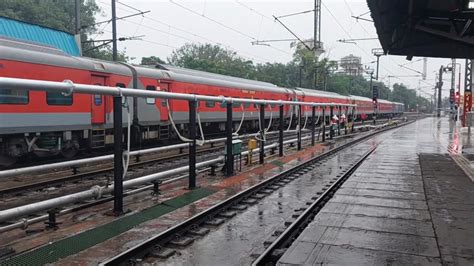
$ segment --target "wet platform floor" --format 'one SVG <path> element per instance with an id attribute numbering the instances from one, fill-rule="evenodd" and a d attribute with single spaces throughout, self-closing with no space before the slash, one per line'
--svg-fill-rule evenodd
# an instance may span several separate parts
<path id="1" fill-rule="evenodd" d="M 376 150 L 347 181 L 291 246 L 279 261 L 279 265 L 424 265 L 474 265 L 474 183 L 454 161 L 452 148 L 455 141 L 447 128 L 447 121 L 431 118 L 426 118 L 398 130 L 378 146 Z"/>

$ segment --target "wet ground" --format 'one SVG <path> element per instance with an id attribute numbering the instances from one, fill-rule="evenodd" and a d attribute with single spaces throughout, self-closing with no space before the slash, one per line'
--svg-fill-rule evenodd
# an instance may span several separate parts
<path id="1" fill-rule="evenodd" d="M 427 118 L 397 130 L 380 144 L 375 151 L 347 181 L 291 246 L 280 260 L 278 265 L 306 265 L 325 264 L 348 265 L 474 265 L 474 260 L 474 189 L 474 184 L 467 173 L 456 164 L 456 158 L 461 155 L 455 128 L 450 128 L 448 119 Z"/>
<path id="2" fill-rule="evenodd" d="M 263 250 L 265 240 L 271 239 L 274 232 L 279 230 L 283 232 L 285 221 L 293 221 L 292 216 L 297 210 L 306 208 L 305 203 L 325 189 L 325 185 L 330 185 L 330 181 L 343 171 L 351 163 L 358 159 L 379 141 L 370 139 L 369 141 L 351 147 L 326 160 L 320 164 L 312 171 L 299 177 L 266 197 L 217 228 L 211 228 L 211 232 L 200 239 L 196 239 L 192 245 L 178 251 L 178 254 L 165 260 L 154 261 L 171 265 L 249 265 Z M 145 262 L 154 262 L 149 259 Z"/>
<path id="3" fill-rule="evenodd" d="M 239 174 L 230 178 L 224 178 L 219 176 L 199 175 L 198 184 L 201 188 L 210 189 L 216 192 L 209 196 L 156 219 L 145 222 L 135 228 L 76 254 L 71 254 L 67 258 L 55 263 L 64 265 L 77 264 L 95 264 L 115 255 L 140 242 L 178 223 L 251 186 L 281 171 L 281 166 L 285 169 L 292 167 L 301 160 L 306 160 L 336 145 L 342 144 L 351 139 L 344 138 L 334 142 L 321 144 L 308 148 L 305 144 L 305 149 L 299 152 L 290 149 L 284 152 L 287 156 L 280 158 L 268 154 L 265 165 L 260 166 L 244 167 L 245 171 L 252 170 L 248 172 Z M 61 216 L 58 221 L 62 223 L 58 230 L 51 230 L 45 231 L 42 223 L 30 226 L 27 231 L 19 229 L 4 233 L 0 246 L 12 248 L 17 252 L 25 251 L 48 243 L 52 243 L 78 235 L 93 228 L 105 225 L 118 219 L 107 214 L 111 209 L 112 203 L 107 203 L 69 215 Z M 125 208 L 132 211 L 126 215 L 132 215 L 140 212 L 165 200 L 181 196 L 189 192 L 186 179 L 178 182 L 162 186 L 162 194 L 158 197 L 154 196 L 148 191 L 125 198 Z"/>

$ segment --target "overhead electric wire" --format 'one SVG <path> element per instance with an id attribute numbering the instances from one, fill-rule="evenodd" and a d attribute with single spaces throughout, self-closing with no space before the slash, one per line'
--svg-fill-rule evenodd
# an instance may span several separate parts
<path id="1" fill-rule="evenodd" d="M 285 15 L 278 16 L 278 18 L 283 18 L 292 16 L 308 13 L 316 11 L 313 9 L 311 10 L 309 10 L 298 12 Z"/>
<path id="2" fill-rule="evenodd" d="M 146 16 L 144 16 L 145 18 L 146 19 L 177 30 L 193 36 L 207 41 L 216 44 L 216 45 L 226 47 L 227 49 L 231 49 L 236 51 L 248 58 L 256 61 L 263 62 L 267 62 L 272 61 L 272 60 L 250 53 L 235 48 L 230 45 L 210 39 L 206 37 L 178 27 L 172 25 L 152 17 Z M 188 41 L 201 43 L 200 41 L 196 41 L 186 38 Z M 123 11 L 127 12 L 129 11 L 122 8 L 118 7 L 116 8 L 119 9 Z M 111 6 L 109 4 L 101 1 L 98 2 L 100 2 L 105 5 Z M 150 27 L 148 26 L 144 26 L 148 28 Z M 159 31 L 163 33 L 165 32 L 163 31 Z M 166 32 L 167 35 L 170 32 Z M 177 38 L 180 38 L 184 36 L 181 36 Z M 173 46 L 171 47 L 178 48 L 174 46 Z M 156 29 L 151 29 L 154 30 Z"/>
<path id="3" fill-rule="evenodd" d="M 302 40 L 290 29 L 281 21 L 275 16 L 273 16 L 275 19 L 277 21 L 287 30 L 297 39 L 309 50 L 314 50 L 311 48 Z"/>
<path id="4" fill-rule="evenodd" d="M 336 17 L 326 5 L 322 1 L 322 6 L 326 9 L 336 23 L 348 37 L 352 39 L 352 37 L 348 31 L 341 25 L 339 21 Z M 373 55 L 368 52 L 359 45 L 360 44 L 355 43 L 356 46 L 362 51 L 370 57 L 373 57 Z M 395 74 L 393 72 L 383 65 L 381 65 L 382 68 L 389 73 L 393 75 L 393 77 L 394 77 L 403 81 L 401 78 L 397 78 Z M 366 33 L 369 34 L 367 30 L 361 25 L 361 26 Z"/>
<path id="5" fill-rule="evenodd" d="M 204 18 L 217 24 L 234 32 L 241 35 L 251 39 L 255 39 L 255 38 L 241 31 L 227 25 L 221 22 L 209 17 L 204 14 L 200 14 L 197 12 L 191 9 L 172 0 L 169 0 L 169 2 L 183 9 L 196 15 Z"/>
<path id="6" fill-rule="evenodd" d="M 256 41 L 258 39 L 246 33 L 227 25 L 219 21 L 209 17 L 204 14 L 200 14 L 197 12 L 183 5 L 178 3 L 173 0 L 169 0 L 170 2 L 171 3 L 198 16 L 202 17 L 208 20 L 234 32 L 252 40 Z M 283 50 L 270 45 L 269 47 L 273 49 L 289 55 L 291 54 Z"/>
<path id="7" fill-rule="evenodd" d="M 366 34 L 371 35 L 367 30 L 361 23 L 357 23 L 362 29 Z M 392 59 L 394 58 L 388 57 L 391 62 L 399 66 L 401 66 L 401 65 L 394 61 L 396 60 Z M 350 13 L 353 14 L 352 9 L 351 10 L 350 5 L 346 5 L 349 10 Z M 365 16 L 363 15 L 365 15 L 371 12 L 369 11 L 368 11 L 357 17 Z M 406 70 L 402 69 L 404 72 L 409 73 Z M 382 67 L 386 70 L 388 69 L 383 66 Z M 390 71 L 389 71 L 388 72 L 392 74 L 394 73 Z M 347 0 L 343 0 L 345 1 Z M 327 7 L 326 8 L 327 10 Z"/>
<path id="8" fill-rule="evenodd" d="M 238 0 L 235 0 L 235 2 L 249 10 L 273 22 L 274 20 L 270 17 L 269 17 L 266 15 L 251 7 L 250 7 L 243 3 Z"/>

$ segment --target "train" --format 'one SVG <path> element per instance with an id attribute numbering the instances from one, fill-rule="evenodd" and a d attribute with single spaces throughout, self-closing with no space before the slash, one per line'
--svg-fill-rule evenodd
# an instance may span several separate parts
<path id="1" fill-rule="evenodd" d="M 4 38 L 0 38 L 0 77 L 6 77 L 50 81 L 60 81 L 69 80 L 75 83 L 131 88 L 139 90 L 164 91 L 215 96 L 227 96 L 244 98 L 357 104 L 354 118 L 359 119 L 371 116 L 374 111 L 374 103 L 369 98 L 301 88 L 283 88 L 271 83 L 240 78 L 177 67 L 163 64 L 143 66 L 68 55 L 60 50 L 49 46 Z M 69 95 L 61 93 L 0 88 L 0 165 L 11 165 L 20 157 L 32 155 L 42 157 L 58 155 L 68 158 L 73 158 L 81 151 L 105 148 L 113 143 L 113 101 L 112 96 L 73 93 Z M 130 141 L 136 149 L 148 144 L 159 144 L 187 134 L 188 106 L 187 101 L 128 97 L 122 103 L 124 134 L 130 129 Z M 204 135 L 216 134 L 225 130 L 226 114 L 225 104 L 204 101 L 199 103 L 197 108 Z M 241 127 L 241 132 L 250 132 L 258 128 L 259 106 L 251 104 L 235 104 L 233 117 L 235 128 Z M 404 108 L 403 104 L 379 99 L 377 112 L 379 117 L 400 115 Z M 267 105 L 265 109 L 265 119 L 269 128 L 278 126 L 279 111 L 277 106 Z M 285 126 L 295 122 L 296 107 L 284 106 Z M 303 118 L 311 114 L 311 107 L 303 107 Z M 317 116 L 321 115 L 323 109 L 317 108 Z M 343 112 L 349 112 L 345 107 Z"/>

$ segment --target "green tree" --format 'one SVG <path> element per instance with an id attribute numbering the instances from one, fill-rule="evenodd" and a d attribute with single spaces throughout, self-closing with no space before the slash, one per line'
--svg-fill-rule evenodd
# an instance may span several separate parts
<path id="1" fill-rule="evenodd" d="M 75 0 L 2 0 L 0 3 L 0 16 L 14 19 L 55 29 L 75 34 L 76 29 L 75 20 Z M 83 56 L 85 56 L 107 60 L 112 60 L 112 55 L 110 45 L 106 45 L 98 49 L 91 49 L 97 44 L 91 41 L 90 36 L 97 32 L 96 21 L 95 17 L 101 10 L 94 0 L 81 0 L 81 35 Z M 128 59 L 125 55 L 124 51 L 119 52 L 119 60 L 124 61 Z"/>
<path id="2" fill-rule="evenodd" d="M 165 64 L 165 61 L 164 61 L 158 57 L 154 56 L 151 56 L 147 57 L 142 57 L 141 61 L 141 65 L 150 65 Z"/>
<path id="3" fill-rule="evenodd" d="M 222 48 L 218 45 L 206 44 L 202 45 L 198 44 L 186 44 L 174 51 L 168 59 L 168 62 L 173 65 L 193 69 L 207 71 L 220 74 L 253 79 L 255 76 L 255 67 L 252 61 L 239 57 L 236 52 Z"/>

